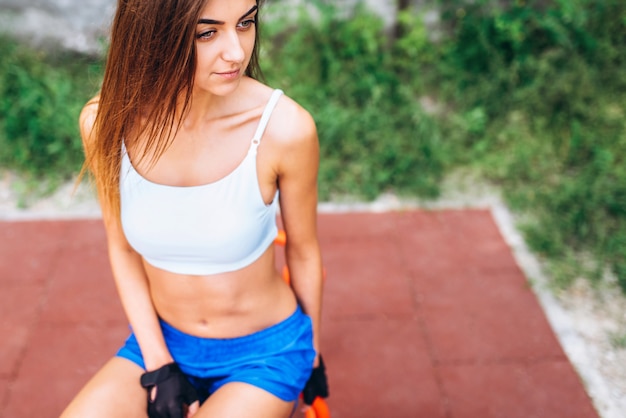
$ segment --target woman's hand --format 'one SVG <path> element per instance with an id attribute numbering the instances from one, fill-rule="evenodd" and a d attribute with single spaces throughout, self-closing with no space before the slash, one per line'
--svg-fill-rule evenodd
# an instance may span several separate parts
<path id="1" fill-rule="evenodd" d="M 316 397 L 327 398 L 329 395 L 328 383 L 324 364 L 321 354 L 319 357 L 319 365 L 313 369 L 312 373 L 302 393 L 304 402 L 308 405 L 312 405 Z"/>
<path id="2" fill-rule="evenodd" d="M 141 377 L 141 385 L 148 391 L 148 405 L 147 409 L 149 418 L 188 418 L 194 415 L 197 411 L 199 407 L 198 397 L 195 389 L 187 379 L 176 363 L 170 363 L 156 370 L 144 373 Z"/>

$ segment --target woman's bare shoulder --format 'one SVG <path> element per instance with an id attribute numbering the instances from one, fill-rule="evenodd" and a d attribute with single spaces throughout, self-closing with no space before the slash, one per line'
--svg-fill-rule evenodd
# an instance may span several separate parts
<path id="1" fill-rule="evenodd" d="M 311 114 L 298 103 L 287 95 L 283 95 L 280 99 L 276 107 L 268 125 L 267 130 L 268 137 L 277 142 L 285 146 L 291 146 L 304 143 L 317 142 L 317 134 L 315 122 Z"/>
<path id="2" fill-rule="evenodd" d="M 278 146 L 292 146 L 304 142 L 317 142 L 317 134 L 314 120 L 309 112 L 287 94 L 283 93 L 279 99 L 273 111 L 265 131 L 264 138 L 270 142 L 274 143 Z M 262 108 L 266 105 L 272 94 L 276 89 L 254 79 L 246 79 L 242 86 L 241 90 L 245 96 L 249 98 L 251 103 L 253 103 L 252 107 Z"/>
<path id="3" fill-rule="evenodd" d="M 85 145 L 90 142 L 91 134 L 92 134 L 98 110 L 99 100 L 99 95 L 98 95 L 88 101 L 83 108 L 80 114 L 79 119 L 79 123 L 80 131 L 83 142 Z"/>

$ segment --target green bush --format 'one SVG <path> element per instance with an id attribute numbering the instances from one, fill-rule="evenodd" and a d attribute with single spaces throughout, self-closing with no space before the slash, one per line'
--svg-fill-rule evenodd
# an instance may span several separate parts
<path id="1" fill-rule="evenodd" d="M 442 176 L 456 167 L 471 168 L 501 186 L 510 206 L 530 220 L 522 227 L 530 246 L 549 260 L 557 285 L 565 285 L 578 275 L 598 280 L 609 268 L 626 292 L 626 3 L 622 0 L 518 0 L 502 2 L 491 0 L 440 0 L 442 37 L 433 40 L 420 15 L 404 11 L 398 16 L 401 36 L 396 39 L 384 29 L 381 19 L 359 6 L 351 11 L 340 11 L 330 1 L 312 0 L 295 18 L 276 18 L 263 28 L 262 64 L 270 85 L 280 87 L 310 111 L 317 121 L 321 145 L 320 196 L 325 200 L 346 195 L 372 199 L 387 191 L 413 196 L 437 196 Z M 0 164 L 35 176 L 72 175 L 83 160 L 76 123 L 80 107 L 96 89 L 100 76 L 99 61 L 85 58 L 60 59 L 32 52 L 2 37 L 0 51 Z M 426 114 L 419 103 L 423 96 L 438 104 L 436 114 Z M 295 9 L 269 6 L 269 14 Z"/>
<path id="2" fill-rule="evenodd" d="M 453 109 L 444 124 L 443 130 L 455 138 L 457 163 L 472 165 L 503 186 L 509 201 L 516 209 L 531 214 L 536 221 L 525 226 L 526 237 L 532 247 L 550 259 L 555 277 L 564 285 L 579 275 L 599 279 L 607 266 L 616 275 L 621 286 L 626 290 L 626 175 L 624 156 L 626 145 L 626 121 L 624 117 L 626 98 L 625 68 L 626 46 L 626 3 L 616 0 L 597 2 L 589 0 L 557 0 L 550 2 L 517 1 L 507 8 L 494 8 L 492 2 L 480 1 L 470 4 L 460 1 L 445 1 L 451 36 L 442 43 L 438 70 L 439 94 Z"/>
<path id="3" fill-rule="evenodd" d="M 17 171 L 32 178 L 66 178 L 76 173 L 82 162 L 83 156 L 77 121 L 80 110 L 90 95 L 97 90 L 98 75 L 97 67 L 90 72 L 89 67 L 96 64 L 84 57 L 66 53 L 48 54 L 28 48 L 3 35 L 0 39 L 0 54 L 3 58 L 0 62 L 0 166 Z"/>
<path id="4" fill-rule="evenodd" d="M 439 182 L 444 171 L 445 155 L 440 132 L 434 120 L 423 112 L 415 94 L 414 84 L 398 74 L 414 74 L 416 62 L 403 55 L 404 60 L 395 60 L 397 56 L 410 49 L 406 38 L 396 46 L 391 45 L 385 33 L 381 19 L 359 5 L 350 16 L 341 17 L 329 2 L 313 1 L 310 6 L 317 12 L 303 11 L 297 19 L 267 34 L 271 41 L 265 43 L 268 66 L 264 69 L 270 84 L 280 86 L 309 110 L 316 119 L 321 145 L 320 190 L 323 200 L 338 195 L 349 195 L 372 199 L 386 191 L 421 196 L 436 196 L 439 191 Z M 406 35 L 413 40 L 422 35 L 422 48 L 427 50 L 424 28 L 417 25 Z"/>

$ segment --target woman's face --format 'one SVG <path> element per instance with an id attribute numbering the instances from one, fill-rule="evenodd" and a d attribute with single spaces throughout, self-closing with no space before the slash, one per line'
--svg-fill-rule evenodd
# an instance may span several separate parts
<path id="1" fill-rule="evenodd" d="M 255 43 L 255 30 L 257 10 L 257 4 L 255 0 L 208 0 L 197 23 L 196 34 L 197 65 L 195 74 L 194 93 L 207 93 L 223 96 L 235 90 L 244 74 L 250 60 Z"/>

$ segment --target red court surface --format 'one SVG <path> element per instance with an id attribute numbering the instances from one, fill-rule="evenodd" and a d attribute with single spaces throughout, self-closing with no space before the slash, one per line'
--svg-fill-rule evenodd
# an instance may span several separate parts
<path id="1" fill-rule="evenodd" d="M 323 323 L 323 352 L 329 373 L 331 396 L 328 401 L 333 418 L 540 418 L 579 418 L 598 417 L 581 381 L 560 346 L 536 298 L 522 274 L 488 210 L 405 211 L 404 212 L 320 214 L 319 230 L 327 276 Z M 0 222 L 0 418 L 54 418 L 87 379 L 114 353 L 129 331 L 110 275 L 103 229 L 99 220 Z"/>

